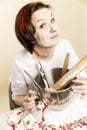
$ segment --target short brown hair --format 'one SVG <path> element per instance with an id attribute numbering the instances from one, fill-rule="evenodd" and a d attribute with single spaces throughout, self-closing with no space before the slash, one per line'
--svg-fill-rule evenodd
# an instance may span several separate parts
<path id="1" fill-rule="evenodd" d="M 47 9 L 51 8 L 51 6 L 47 4 L 45 4 L 41 2 L 34 2 L 30 3 L 21 8 L 16 17 L 15 24 L 15 30 L 16 36 L 17 38 L 24 47 L 25 48 L 32 53 L 34 45 L 33 42 L 34 44 L 34 36 L 33 36 L 35 32 L 35 29 L 31 22 L 31 17 L 34 12 L 40 9 L 45 8 L 49 8 Z"/>

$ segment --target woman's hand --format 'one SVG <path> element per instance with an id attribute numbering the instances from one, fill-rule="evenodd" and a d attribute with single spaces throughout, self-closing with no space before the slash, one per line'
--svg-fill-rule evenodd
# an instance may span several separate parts
<path id="1" fill-rule="evenodd" d="M 23 105 L 25 109 L 31 111 L 35 109 L 35 97 L 36 99 L 35 92 L 31 90 L 30 90 L 28 94 L 23 98 Z"/>
<path id="2" fill-rule="evenodd" d="M 72 86 L 73 91 L 79 93 L 83 95 L 87 95 L 87 78 L 77 77 L 78 78 L 72 81 L 75 83 L 73 87 Z"/>

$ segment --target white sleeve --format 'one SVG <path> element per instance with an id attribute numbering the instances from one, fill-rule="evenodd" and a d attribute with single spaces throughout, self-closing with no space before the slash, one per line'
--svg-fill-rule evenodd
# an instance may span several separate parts
<path id="1" fill-rule="evenodd" d="M 25 80 L 24 73 L 23 75 L 22 69 L 19 65 L 19 62 L 18 64 L 15 58 L 14 62 L 11 73 L 10 79 L 12 94 L 12 98 L 15 98 L 16 95 L 26 95 L 28 90 L 27 84 Z"/>

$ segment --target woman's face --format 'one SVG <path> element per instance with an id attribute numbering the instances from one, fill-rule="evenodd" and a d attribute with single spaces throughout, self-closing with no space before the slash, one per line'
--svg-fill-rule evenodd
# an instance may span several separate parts
<path id="1" fill-rule="evenodd" d="M 44 8 L 42 9 L 41 9 L 33 13 L 31 21 L 34 26 L 36 31 L 34 35 L 35 39 L 36 39 L 36 43 L 35 45 L 42 47 L 52 47 L 56 45 L 57 43 L 58 45 L 59 33 L 59 28 L 56 22 L 55 23 L 55 19 L 51 11 L 51 9 Z"/>

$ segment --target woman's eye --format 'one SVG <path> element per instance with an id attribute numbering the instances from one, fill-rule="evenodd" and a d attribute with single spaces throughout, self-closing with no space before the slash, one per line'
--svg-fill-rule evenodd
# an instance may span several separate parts
<path id="1" fill-rule="evenodd" d="M 41 23 L 40 28 L 42 28 L 46 27 L 46 24 L 42 24 Z"/>
<path id="2" fill-rule="evenodd" d="M 55 23 L 55 19 L 53 18 L 51 21 L 51 23 Z"/>

